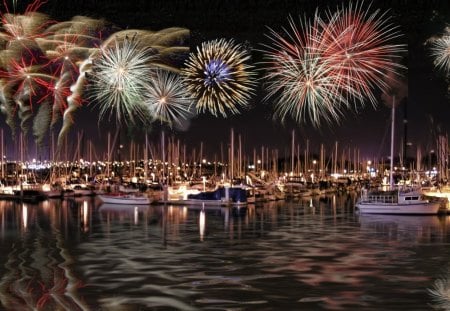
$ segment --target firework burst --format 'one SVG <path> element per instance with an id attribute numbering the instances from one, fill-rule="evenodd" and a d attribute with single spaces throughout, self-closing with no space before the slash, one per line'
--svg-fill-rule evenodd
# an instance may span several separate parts
<path id="1" fill-rule="evenodd" d="M 445 72 L 447 76 L 450 75 L 450 27 L 446 27 L 445 31 L 440 37 L 430 39 L 430 47 L 431 55 L 433 58 L 435 67 Z"/>
<path id="2" fill-rule="evenodd" d="M 248 103 L 254 91 L 255 83 L 253 77 L 252 66 L 245 63 L 250 59 L 250 55 L 240 44 L 235 44 L 233 40 L 220 39 L 203 43 L 201 48 L 197 48 L 197 53 L 191 53 L 182 71 L 183 78 L 186 83 L 187 89 L 193 98 L 197 101 L 196 106 L 197 112 L 209 112 L 215 116 L 221 115 L 226 118 L 228 113 L 235 114 L 239 113 L 240 108 L 248 108 Z"/>
<path id="3" fill-rule="evenodd" d="M 291 17 L 289 21 L 290 28 L 286 29 L 280 34 L 271 29 L 267 37 L 272 41 L 272 45 L 265 45 L 263 50 L 265 58 L 264 64 L 269 92 L 265 100 L 273 99 L 276 114 L 283 121 L 290 116 L 299 123 L 308 117 L 315 126 L 319 126 L 323 118 L 327 122 L 339 120 L 343 114 L 343 109 L 354 105 L 363 104 L 367 98 L 374 106 L 377 101 L 373 91 L 376 87 L 384 92 L 388 90 L 387 77 L 396 74 L 403 67 L 397 63 L 400 53 L 404 52 L 404 45 L 389 43 L 399 37 L 398 29 L 391 25 L 385 15 L 373 14 L 369 15 L 357 4 L 354 8 L 351 4 L 347 9 L 343 8 L 334 13 L 328 12 L 326 19 L 322 19 L 317 12 L 312 20 L 301 20 L 298 28 Z"/>
<path id="4" fill-rule="evenodd" d="M 13 14 L 8 12 L 8 8 L 5 4 L 6 13 L 0 15 L 0 19 L 4 32 L 0 32 L 0 39 L 9 44 L 16 42 L 34 41 L 36 38 L 43 37 L 47 34 L 45 30 L 52 23 L 47 15 L 37 12 L 42 4 L 42 1 L 36 0 L 29 5 L 27 7 L 24 14 Z"/>
<path id="5" fill-rule="evenodd" d="M 71 20 L 63 22 L 52 21 L 48 16 L 37 11 L 45 1 L 34 0 L 22 14 L 11 13 L 4 1 L 4 12 L 0 13 L 0 110 L 6 114 L 7 123 L 15 134 L 16 120 L 20 121 L 22 131 L 26 132 L 34 115 L 33 130 L 39 142 L 43 142 L 49 126 L 54 127 L 62 117 L 62 125 L 59 133 L 58 144 L 75 122 L 73 113 L 89 98 L 83 94 L 90 76 L 92 100 L 100 105 L 100 117 L 115 114 L 118 121 L 133 121 L 135 116 L 148 117 L 147 109 L 143 103 L 147 86 L 145 81 L 150 77 L 150 67 L 159 67 L 177 72 L 178 63 L 176 67 L 172 64 L 183 53 L 188 54 L 189 48 L 183 45 L 189 34 L 189 30 L 182 28 L 169 28 L 158 31 L 138 30 L 124 30 L 113 34 L 117 29 L 103 21 L 75 15 Z M 17 4 L 14 0 L 14 9 Z"/>
<path id="6" fill-rule="evenodd" d="M 326 24 L 321 20 L 324 35 L 322 56 L 327 58 L 334 71 L 345 79 L 347 85 L 352 85 L 359 94 L 364 96 L 353 97 L 349 100 L 365 104 L 360 100 L 366 98 L 376 107 L 377 99 L 373 92 L 377 88 L 384 93 L 389 90 L 389 82 L 393 76 L 399 79 L 399 72 L 406 68 L 399 63 L 402 54 L 405 50 L 405 45 L 392 43 L 401 36 L 397 26 L 393 26 L 387 13 L 381 14 L 378 10 L 369 15 L 370 8 L 363 8 L 362 2 L 354 6 L 351 2 L 347 8 L 343 7 L 334 13 L 328 12 L 328 23 Z"/>
<path id="7" fill-rule="evenodd" d="M 188 120 L 193 115 L 191 107 L 193 102 L 182 83 L 182 79 L 177 75 L 164 70 L 156 70 L 149 81 L 149 85 L 147 89 L 146 98 L 145 102 L 150 112 L 152 118 L 166 123 L 171 127 L 175 125 L 181 126 L 183 121 Z"/>
<path id="8" fill-rule="evenodd" d="M 100 107 L 100 119 L 105 116 L 115 114 L 117 122 L 134 123 L 136 115 L 143 120 L 145 117 L 145 109 L 143 104 L 147 87 L 147 80 L 151 74 L 151 68 L 150 63 L 155 58 L 153 49 L 138 46 L 138 42 L 137 37 L 124 37 L 122 41 L 116 40 L 111 44 L 102 47 L 99 53 L 93 60 L 92 72 L 90 77 L 92 97 Z"/>
<path id="9" fill-rule="evenodd" d="M 341 106 L 347 103 L 346 99 L 341 92 L 342 88 L 346 88 L 344 81 L 333 69 L 327 59 L 322 57 L 322 33 L 319 28 L 318 19 L 316 15 L 312 22 L 305 21 L 300 23 L 300 27 L 296 26 L 292 18 L 289 19 L 290 30 L 285 29 L 284 35 L 279 34 L 272 30 L 270 37 L 274 45 L 266 47 L 266 60 L 263 64 L 271 69 L 266 74 L 268 91 L 265 101 L 272 97 L 278 98 L 274 101 L 275 117 L 279 117 L 282 121 L 291 116 L 296 122 L 303 122 L 307 115 L 315 125 L 319 125 L 322 117 L 329 121 L 339 119 Z M 349 86 L 348 91 L 354 90 Z"/>

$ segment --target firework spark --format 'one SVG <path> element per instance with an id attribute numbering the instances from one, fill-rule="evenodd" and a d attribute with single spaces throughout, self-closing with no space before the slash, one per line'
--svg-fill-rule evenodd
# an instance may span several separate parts
<path id="1" fill-rule="evenodd" d="M 226 118 L 228 113 L 235 114 L 239 113 L 239 108 L 247 108 L 249 105 L 249 100 L 253 94 L 255 85 L 254 79 L 253 66 L 246 63 L 250 58 L 250 54 L 239 44 L 235 44 L 233 40 L 220 39 L 203 43 L 201 48 L 197 48 L 197 53 L 191 53 L 182 71 L 183 78 L 186 83 L 188 92 L 197 100 L 196 106 L 197 112 L 204 112 L 208 111 L 215 116 L 221 115 Z"/>
<path id="2" fill-rule="evenodd" d="M 164 70 L 156 70 L 149 81 L 149 85 L 147 89 L 146 98 L 145 102 L 149 109 L 151 117 L 166 123 L 171 127 L 174 125 L 182 126 L 182 121 L 188 120 L 193 115 L 191 107 L 193 101 L 189 96 L 184 85 L 182 83 L 182 79 L 177 75 Z"/>

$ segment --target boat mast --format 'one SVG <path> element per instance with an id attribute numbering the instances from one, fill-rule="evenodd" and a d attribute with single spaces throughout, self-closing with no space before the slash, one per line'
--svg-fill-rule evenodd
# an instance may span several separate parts
<path id="1" fill-rule="evenodd" d="M 4 132 L 2 128 L 1 131 L 1 143 L 0 141 L 1 149 L 1 176 L 2 180 L 3 180 L 5 176 L 4 161 Z"/>
<path id="2" fill-rule="evenodd" d="M 234 130 L 235 129 L 231 128 L 231 144 L 230 159 L 229 163 L 231 163 L 230 168 L 231 169 L 230 174 L 231 185 L 233 185 L 234 171 Z"/>
<path id="3" fill-rule="evenodd" d="M 145 136 L 145 141 L 144 158 L 144 182 L 147 183 L 148 169 L 148 134 L 146 131 Z"/>
<path id="4" fill-rule="evenodd" d="M 394 147 L 394 135 L 395 115 L 395 94 L 393 97 L 393 100 L 391 112 L 391 140 L 390 159 L 390 180 L 389 184 L 391 189 L 392 189 L 394 184 L 393 177 L 393 167 Z"/>
<path id="5" fill-rule="evenodd" d="M 291 147 L 291 175 L 294 175 L 294 160 L 295 154 L 294 156 L 295 148 L 295 137 L 294 130 L 292 130 L 292 134 Z"/>

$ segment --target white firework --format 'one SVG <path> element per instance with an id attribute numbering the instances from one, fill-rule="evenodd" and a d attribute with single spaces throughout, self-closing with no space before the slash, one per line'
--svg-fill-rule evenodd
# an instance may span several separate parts
<path id="1" fill-rule="evenodd" d="M 164 70 L 156 70 L 152 76 L 152 77 L 147 88 L 146 98 L 145 103 L 149 110 L 151 117 L 166 123 L 171 127 L 174 125 L 182 125 L 182 122 L 189 119 L 193 114 L 193 109 L 191 109 L 193 101 L 186 90 L 187 89 L 182 83 L 182 79 L 177 75 Z"/>
<path id="2" fill-rule="evenodd" d="M 115 40 L 109 45 L 101 48 L 98 55 L 93 59 L 92 75 L 91 79 L 92 83 L 92 96 L 100 107 L 100 119 L 109 113 L 109 118 L 115 113 L 116 119 L 120 124 L 122 121 L 134 123 L 136 116 L 142 119 L 145 119 L 145 110 L 144 101 L 148 86 L 148 81 L 151 74 L 151 63 L 155 56 L 153 50 L 149 48 L 139 46 L 135 37 L 123 37 L 121 41 Z"/>
<path id="3" fill-rule="evenodd" d="M 442 70 L 447 74 L 450 74 L 450 33 L 448 33 L 432 41 L 430 51 L 431 49 L 431 54 L 434 59 L 434 63 L 436 67 Z"/>

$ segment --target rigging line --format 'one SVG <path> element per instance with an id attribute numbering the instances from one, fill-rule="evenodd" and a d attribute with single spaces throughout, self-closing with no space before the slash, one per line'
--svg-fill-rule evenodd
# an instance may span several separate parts
<path id="1" fill-rule="evenodd" d="M 386 143 L 387 137 L 387 136 L 390 132 L 390 125 L 391 121 L 390 118 L 387 118 L 386 123 L 384 134 L 381 142 L 379 146 L 379 149 L 377 153 L 377 158 L 381 158 L 381 154 L 382 150 Z"/>

